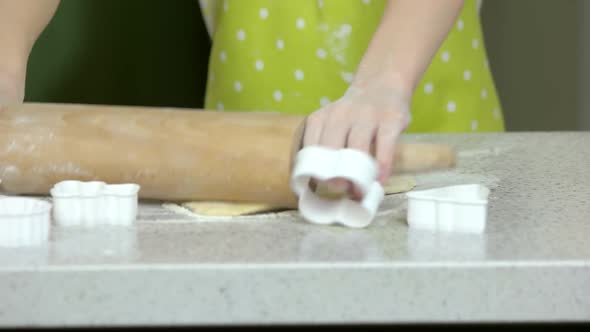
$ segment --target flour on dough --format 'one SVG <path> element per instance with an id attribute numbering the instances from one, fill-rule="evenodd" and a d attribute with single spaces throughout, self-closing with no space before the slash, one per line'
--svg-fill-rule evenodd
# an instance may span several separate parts
<path id="1" fill-rule="evenodd" d="M 283 208 L 267 204 L 245 203 L 219 202 L 208 201 L 198 201 L 194 202 L 188 202 L 177 204 L 165 203 L 164 207 L 174 212 L 187 212 L 196 217 L 232 217 L 247 216 L 273 213 L 283 211 L 288 212 Z M 386 195 L 401 193 L 412 190 L 415 186 L 416 182 L 413 176 L 392 176 L 384 187 Z"/>

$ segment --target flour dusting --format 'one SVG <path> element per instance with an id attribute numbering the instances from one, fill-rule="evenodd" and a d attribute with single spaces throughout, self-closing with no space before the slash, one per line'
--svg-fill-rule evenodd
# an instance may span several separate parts
<path id="1" fill-rule="evenodd" d="M 29 154 L 33 152 L 37 149 L 37 145 L 33 143 L 20 143 L 18 140 L 14 139 L 9 141 L 5 147 L 4 152 L 7 153 L 17 152 Z"/>
<path id="2" fill-rule="evenodd" d="M 349 38 L 345 38 L 352 32 L 352 27 L 348 24 L 342 24 L 335 28 L 331 27 L 328 27 L 328 32 L 327 45 L 329 52 L 334 58 L 337 62 L 345 66 L 348 62 L 345 56 L 346 52 L 345 51 L 349 46 Z"/>
<path id="3" fill-rule="evenodd" d="M 19 168 L 13 165 L 0 165 L 0 179 L 6 179 L 11 177 L 12 176 L 17 176 L 21 173 L 20 172 Z"/>
<path id="4" fill-rule="evenodd" d="M 39 166 L 35 166 L 30 170 L 34 173 L 39 174 L 65 174 L 69 175 L 73 174 L 77 176 L 83 176 L 88 177 L 92 176 L 92 173 L 87 171 L 83 169 L 78 165 L 71 162 L 67 162 L 63 163 L 50 163 L 45 165 Z"/>

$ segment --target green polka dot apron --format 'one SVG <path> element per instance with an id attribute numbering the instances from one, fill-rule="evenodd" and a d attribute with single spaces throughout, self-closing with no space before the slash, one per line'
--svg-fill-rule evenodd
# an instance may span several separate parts
<path id="1" fill-rule="evenodd" d="M 308 114 L 341 97 L 354 77 L 354 73 L 382 16 L 387 0 L 200 0 L 202 12 L 213 41 L 210 58 L 205 107 L 209 109 L 240 111 L 274 111 L 299 114 Z M 490 71 L 482 35 L 477 0 L 467 0 L 458 20 L 436 55 L 417 88 L 412 100 L 412 122 L 407 132 L 437 132 L 504 131 L 501 107 Z"/>

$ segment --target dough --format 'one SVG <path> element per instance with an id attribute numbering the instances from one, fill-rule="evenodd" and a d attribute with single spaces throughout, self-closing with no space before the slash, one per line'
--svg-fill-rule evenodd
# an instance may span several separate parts
<path id="1" fill-rule="evenodd" d="M 387 183 L 383 188 L 386 195 L 395 194 L 409 191 L 413 189 L 416 184 L 415 180 L 413 176 L 393 176 L 389 178 Z M 332 191 L 326 186 L 319 184 L 316 189 L 316 193 L 325 198 L 337 200 L 345 197 L 346 193 Z"/>
<path id="2" fill-rule="evenodd" d="M 280 211 L 286 209 L 275 206 L 266 204 L 246 203 L 218 202 L 206 201 L 200 201 L 196 202 L 186 202 L 179 205 L 197 216 L 214 217 L 231 217 L 242 216 Z M 386 195 L 395 194 L 410 191 L 415 187 L 416 183 L 413 176 L 392 176 L 384 187 Z M 342 195 L 324 191 L 324 195 L 334 199 L 340 199 Z M 317 189 L 323 191 L 321 188 Z"/>
<path id="3" fill-rule="evenodd" d="M 396 194 L 410 191 L 416 186 L 416 182 L 414 177 L 409 175 L 403 175 L 401 176 L 392 176 L 384 187 L 385 193 L 387 195 Z"/>
<path id="4" fill-rule="evenodd" d="M 281 210 L 280 208 L 268 204 L 242 203 L 202 201 L 198 202 L 187 202 L 180 205 L 193 213 L 202 216 L 240 216 L 253 214 L 267 212 L 271 212 Z"/>

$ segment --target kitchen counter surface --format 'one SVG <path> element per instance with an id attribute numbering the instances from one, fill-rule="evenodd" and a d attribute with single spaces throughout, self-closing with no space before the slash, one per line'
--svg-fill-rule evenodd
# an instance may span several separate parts
<path id="1" fill-rule="evenodd" d="M 590 321 L 590 133 L 515 133 L 505 134 L 408 135 L 404 140 L 410 142 L 432 142 L 453 144 L 459 152 L 459 164 L 456 170 L 417 176 L 418 189 L 469 183 L 481 183 L 492 189 L 489 205 L 487 231 L 482 235 L 441 234 L 409 230 L 405 218 L 405 195 L 390 195 L 383 204 L 378 217 L 369 228 L 361 230 L 316 226 L 305 223 L 294 213 L 264 217 L 247 217 L 234 220 L 202 220 L 164 210 L 159 203 L 142 203 L 138 222 L 134 228 L 66 229 L 53 227 L 50 243 L 44 247 L 29 249 L 0 249 L 0 327 L 215 325 L 222 324 L 411 323 L 536 321 Z"/>

